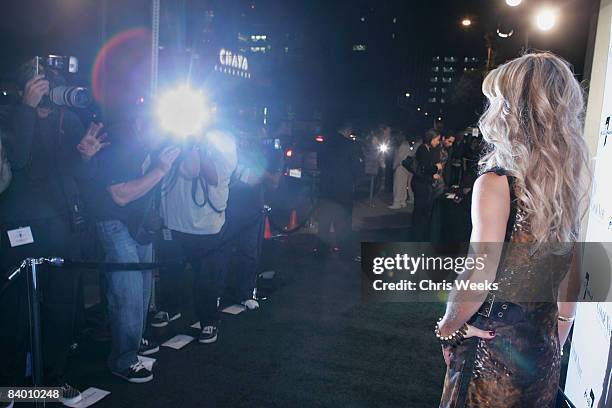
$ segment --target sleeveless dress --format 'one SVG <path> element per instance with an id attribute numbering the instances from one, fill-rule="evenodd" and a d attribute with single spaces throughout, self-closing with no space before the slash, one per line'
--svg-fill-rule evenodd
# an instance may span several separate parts
<path id="1" fill-rule="evenodd" d="M 450 365 L 447 369 L 440 408 L 486 407 L 499 408 L 547 408 L 555 406 L 560 374 L 560 354 L 557 322 L 558 310 L 556 301 L 559 284 L 568 272 L 571 260 L 571 250 L 561 255 L 552 251 L 532 251 L 533 237 L 530 233 L 524 212 L 518 207 L 513 179 L 502 169 L 497 168 L 489 171 L 508 178 L 511 197 L 511 210 L 507 225 L 505 244 L 496 277 L 499 287 L 494 299 L 489 295 L 480 310 L 467 322 L 472 325 L 488 331 L 495 330 L 497 334 L 494 339 L 488 340 L 472 337 L 463 341 L 452 353 Z M 536 302 L 526 301 L 535 287 L 539 291 Z"/>

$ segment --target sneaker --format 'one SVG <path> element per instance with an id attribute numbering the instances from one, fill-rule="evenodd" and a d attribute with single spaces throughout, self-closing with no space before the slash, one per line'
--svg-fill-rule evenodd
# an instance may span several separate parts
<path id="1" fill-rule="evenodd" d="M 159 350 L 159 345 L 156 343 L 152 341 L 142 338 L 141 341 L 138 354 L 144 356 L 146 356 L 157 353 Z"/>
<path id="2" fill-rule="evenodd" d="M 151 326 L 158 328 L 168 326 L 169 322 L 174 321 L 182 317 L 181 312 L 170 313 L 163 311 L 158 311 L 153 317 L 151 321 Z"/>
<path id="3" fill-rule="evenodd" d="M 401 204 L 394 204 L 389 206 L 386 208 L 395 210 L 403 208 Z"/>
<path id="4" fill-rule="evenodd" d="M 126 380 L 132 383 L 145 383 L 150 381 L 154 378 L 152 372 L 147 369 L 140 361 L 139 361 L 123 371 L 119 372 L 113 371 L 112 373 L 117 376 Z"/>
<path id="5" fill-rule="evenodd" d="M 82 398 L 81 392 L 77 389 L 67 383 L 60 386 L 61 391 L 60 402 L 65 406 L 71 407 L 76 405 L 81 402 Z"/>
<path id="6" fill-rule="evenodd" d="M 249 299 L 245 301 L 242 301 L 241 304 L 246 307 L 246 309 L 251 310 L 255 310 L 259 308 L 260 307 L 258 302 L 254 299 Z"/>
<path id="7" fill-rule="evenodd" d="M 201 343 L 205 343 L 206 344 L 215 342 L 217 339 L 217 331 L 218 333 L 217 327 L 213 326 L 205 326 L 200 333 L 198 341 Z"/>

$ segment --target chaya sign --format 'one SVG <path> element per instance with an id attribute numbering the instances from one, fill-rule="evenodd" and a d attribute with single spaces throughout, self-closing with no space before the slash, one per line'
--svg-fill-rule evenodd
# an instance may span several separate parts
<path id="1" fill-rule="evenodd" d="M 245 78 L 250 78 L 249 66 L 247 57 L 222 48 L 219 52 L 218 62 L 214 66 L 215 71 L 216 71 L 231 75 L 238 76 Z"/>

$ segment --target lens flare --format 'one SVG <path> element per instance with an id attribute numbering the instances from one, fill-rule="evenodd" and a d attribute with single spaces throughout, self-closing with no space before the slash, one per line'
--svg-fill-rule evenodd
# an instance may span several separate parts
<path id="1" fill-rule="evenodd" d="M 92 72 L 92 89 L 94 98 L 99 104 L 110 105 L 119 105 L 137 100 L 144 92 L 148 92 L 150 81 L 150 55 L 151 33 L 149 29 L 142 27 L 136 27 L 116 34 L 103 45 L 96 56 Z"/>
<path id="2" fill-rule="evenodd" d="M 156 113 L 161 129 L 171 133 L 176 136 L 185 137 L 198 134 L 209 120 L 210 116 L 204 96 L 202 93 L 189 88 L 188 86 L 182 86 L 161 94 L 156 105 Z"/>

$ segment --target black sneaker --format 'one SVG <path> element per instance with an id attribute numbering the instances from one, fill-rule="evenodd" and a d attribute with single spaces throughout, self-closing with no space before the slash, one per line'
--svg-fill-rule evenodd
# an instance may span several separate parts
<path id="1" fill-rule="evenodd" d="M 138 354 L 144 356 L 146 356 L 157 353 L 159 350 L 159 345 L 156 343 L 152 341 L 142 338 L 141 341 Z"/>
<path id="2" fill-rule="evenodd" d="M 153 378 L 153 374 L 139 361 L 131 366 L 127 369 L 121 372 L 112 371 L 112 373 L 117 376 L 126 380 L 132 383 L 145 383 L 151 381 Z"/>
<path id="3" fill-rule="evenodd" d="M 67 383 L 59 387 L 61 390 L 60 402 L 64 405 L 70 407 L 75 406 L 82 401 L 82 397 L 81 392 L 77 389 Z"/>
<path id="4" fill-rule="evenodd" d="M 182 317 L 180 312 L 174 312 L 169 313 L 164 311 L 159 311 L 152 317 L 151 322 L 151 326 L 159 328 L 167 326 L 170 322 L 178 319 Z"/>
<path id="5" fill-rule="evenodd" d="M 213 343 L 217 340 L 217 331 L 218 333 L 217 327 L 213 326 L 205 326 L 200 333 L 198 341 L 201 343 L 206 343 L 204 344 Z"/>

